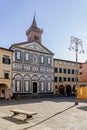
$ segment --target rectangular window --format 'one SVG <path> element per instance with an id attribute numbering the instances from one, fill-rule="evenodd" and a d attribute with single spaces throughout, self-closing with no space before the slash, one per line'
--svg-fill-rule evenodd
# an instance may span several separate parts
<path id="1" fill-rule="evenodd" d="M 20 60 L 21 58 L 21 52 L 19 51 L 17 51 L 17 59 Z"/>
<path id="2" fill-rule="evenodd" d="M 44 91 L 44 82 L 41 82 L 41 91 Z"/>
<path id="3" fill-rule="evenodd" d="M 66 62 L 64 62 L 64 65 L 66 65 Z"/>
<path id="4" fill-rule="evenodd" d="M 34 38 L 34 40 L 37 40 L 35 41 L 39 40 L 39 37 L 35 35 Z"/>
<path id="5" fill-rule="evenodd" d="M 66 73 L 66 69 L 64 67 L 64 73 Z"/>
<path id="6" fill-rule="evenodd" d="M 72 74 L 76 73 L 75 72 L 73 68 L 72 70 Z"/>
<path id="7" fill-rule="evenodd" d="M 29 61 L 29 53 L 25 53 L 25 61 Z"/>
<path id="8" fill-rule="evenodd" d="M 51 59 L 52 58 L 48 57 L 48 64 L 51 64 Z"/>
<path id="9" fill-rule="evenodd" d="M 48 91 L 52 90 L 51 89 L 51 82 L 48 82 Z"/>
<path id="10" fill-rule="evenodd" d="M 59 82 L 62 82 L 62 77 L 59 77 Z"/>
<path id="11" fill-rule="evenodd" d="M 21 81 L 20 80 L 16 80 L 16 92 L 20 92 L 21 90 Z"/>
<path id="12" fill-rule="evenodd" d="M 72 82 L 76 81 L 74 80 L 76 79 L 72 78 Z"/>
<path id="13" fill-rule="evenodd" d="M 59 68 L 59 73 L 62 73 L 62 68 Z"/>
<path id="14" fill-rule="evenodd" d="M 4 77 L 5 79 L 9 79 L 9 73 L 4 73 Z"/>
<path id="15" fill-rule="evenodd" d="M 68 77 L 68 81 L 70 81 L 70 77 Z"/>
<path id="16" fill-rule="evenodd" d="M 68 74 L 70 74 L 70 69 L 68 69 Z"/>
<path id="17" fill-rule="evenodd" d="M 7 57 L 3 57 L 2 62 L 2 63 L 6 64 L 10 64 L 10 59 Z"/>
<path id="18" fill-rule="evenodd" d="M 73 64 L 72 62 L 72 66 L 75 66 L 74 62 Z"/>
<path id="19" fill-rule="evenodd" d="M 66 77 L 65 78 L 64 76 L 63 81 L 66 81 Z"/>
<path id="20" fill-rule="evenodd" d="M 44 61 L 44 56 L 41 56 L 41 62 L 43 65 Z"/>
<path id="21" fill-rule="evenodd" d="M 58 64 L 58 61 L 55 61 L 55 64 Z"/>
<path id="22" fill-rule="evenodd" d="M 54 72 L 57 73 L 57 68 L 54 68 Z"/>
<path id="23" fill-rule="evenodd" d="M 24 81 L 24 83 L 25 91 L 29 91 L 29 81 L 25 80 L 27 81 Z"/>
<path id="24" fill-rule="evenodd" d="M 60 61 L 60 64 L 62 64 L 62 61 Z"/>
<path id="25" fill-rule="evenodd" d="M 68 63 L 68 66 L 70 66 L 70 63 Z"/>
<path id="26" fill-rule="evenodd" d="M 57 77 L 54 77 L 54 82 L 57 82 Z"/>

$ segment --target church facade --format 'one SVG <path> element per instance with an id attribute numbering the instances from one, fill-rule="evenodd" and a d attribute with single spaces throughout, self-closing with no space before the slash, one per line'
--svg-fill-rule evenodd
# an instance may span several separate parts
<path id="1" fill-rule="evenodd" d="M 18 43 L 11 45 L 10 50 L 13 50 L 13 65 L 12 69 L 13 73 L 13 85 L 12 83 L 13 89 L 13 95 L 26 95 L 33 94 L 52 93 L 53 91 L 53 56 L 54 54 L 43 45 L 41 39 L 43 31 L 42 29 L 38 28 L 36 23 L 35 16 L 34 17 L 32 23 L 32 24 L 28 30 L 26 32 L 27 37 L 27 41 L 26 42 Z"/>

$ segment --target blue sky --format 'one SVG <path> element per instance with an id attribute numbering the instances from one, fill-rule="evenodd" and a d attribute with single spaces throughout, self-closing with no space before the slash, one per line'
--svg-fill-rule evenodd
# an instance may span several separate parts
<path id="1" fill-rule="evenodd" d="M 55 58 L 63 59 L 66 60 L 75 61 L 75 52 L 73 51 L 69 51 L 68 48 L 70 45 L 70 37 L 73 36 L 77 37 L 83 41 L 84 48 L 85 52 L 84 54 L 79 54 L 78 57 L 78 61 L 83 62 L 85 62 L 87 59 L 87 12 L 87 0 L 0 0 L 0 46 L 3 47 L 8 48 L 12 45 L 10 44 L 18 43 L 22 42 L 27 41 L 26 32 L 27 30 L 31 25 L 34 14 L 35 11 L 36 13 L 36 20 L 38 27 L 43 29 L 42 40 L 42 44 L 55 54 L 54 57 Z"/>

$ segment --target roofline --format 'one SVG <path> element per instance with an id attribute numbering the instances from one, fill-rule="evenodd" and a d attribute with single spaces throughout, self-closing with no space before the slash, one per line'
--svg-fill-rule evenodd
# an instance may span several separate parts
<path id="1" fill-rule="evenodd" d="M 81 64 L 86 64 L 87 62 L 87 61 L 86 61 Z"/>
<path id="2" fill-rule="evenodd" d="M 49 50 L 43 45 L 40 43 L 36 41 L 32 40 L 32 41 L 23 42 L 14 44 L 11 45 L 9 49 L 11 49 L 11 47 L 24 44 L 35 42 L 42 46 L 43 47 L 53 55 L 55 54 Z"/>
<path id="3" fill-rule="evenodd" d="M 53 58 L 53 60 L 57 60 L 69 62 L 74 63 L 76 63 L 76 61 L 65 60 L 63 59 Z M 82 62 L 77 62 L 80 64 L 82 64 Z"/>
<path id="4" fill-rule="evenodd" d="M 14 46 L 17 45 L 26 44 L 27 43 L 31 43 L 28 41 L 24 41 L 26 42 L 15 43 L 11 44 L 11 47 L 10 45 L 9 49 Z"/>
<path id="5" fill-rule="evenodd" d="M 20 49 L 30 51 L 37 52 L 49 55 L 53 55 L 45 52 L 43 52 L 34 50 L 25 48 L 20 47 L 16 46 L 18 47 L 15 46 L 16 49 Z"/>
<path id="6" fill-rule="evenodd" d="M 14 51 L 6 48 L 0 47 L 0 49 L 13 52 Z"/>

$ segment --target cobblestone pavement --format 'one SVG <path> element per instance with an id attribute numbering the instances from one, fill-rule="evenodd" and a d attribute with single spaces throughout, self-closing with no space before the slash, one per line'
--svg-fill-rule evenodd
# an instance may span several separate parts
<path id="1" fill-rule="evenodd" d="M 75 99 L 74 97 L 56 97 L 54 98 L 47 98 L 29 99 L 11 100 L 0 100 L 0 130 L 87 130 L 87 101 L 81 101 L 80 100 L 79 105 L 76 106 L 74 105 Z M 25 122 L 23 121 L 25 117 L 24 115 L 19 115 L 11 118 L 12 112 L 9 110 L 13 108 L 17 108 L 25 110 L 33 111 L 38 113 L 38 114 L 33 116 L 33 118 L 31 118 L 27 121 Z"/>

